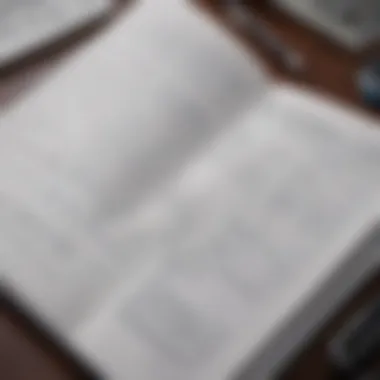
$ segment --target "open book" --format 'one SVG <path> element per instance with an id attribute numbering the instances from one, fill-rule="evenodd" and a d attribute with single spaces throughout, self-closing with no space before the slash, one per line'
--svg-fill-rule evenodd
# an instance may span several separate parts
<path id="1" fill-rule="evenodd" d="M 52 77 L 1 116 L 0 143 L 0 271 L 2 284 L 14 293 L 77 352 L 86 358 L 110 379 L 163 380 L 217 380 L 235 377 L 243 367 L 254 380 L 268 379 L 294 350 L 301 346 L 310 333 L 378 263 L 379 236 L 376 232 L 380 194 L 380 137 L 377 122 L 296 88 L 274 85 L 258 61 L 252 59 L 234 39 L 195 8 L 181 2 L 166 0 L 165 6 L 154 1 L 137 5 L 125 18 L 121 17 L 108 31 L 58 68 Z"/>

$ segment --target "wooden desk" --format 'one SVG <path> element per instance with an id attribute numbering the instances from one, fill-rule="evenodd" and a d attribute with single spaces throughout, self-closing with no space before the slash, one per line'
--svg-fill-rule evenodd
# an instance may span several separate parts
<path id="1" fill-rule="evenodd" d="M 98 380 L 97 375 L 71 355 L 68 351 L 58 344 L 58 340 L 53 338 L 53 333 L 49 333 L 40 322 L 35 320 L 29 315 L 18 305 L 14 299 L 0 290 L 0 380 Z"/>
<path id="2" fill-rule="evenodd" d="M 251 6 L 262 15 L 284 39 L 305 54 L 308 60 L 309 69 L 307 74 L 303 79 L 288 78 L 255 43 L 238 33 L 254 53 L 259 53 L 267 63 L 275 77 L 279 80 L 297 81 L 301 85 L 309 86 L 343 100 L 354 106 L 363 107 L 354 86 L 354 75 L 362 60 L 368 53 L 358 56 L 354 56 L 331 44 L 323 38 L 301 26 L 289 18 L 270 8 L 265 2 L 259 0 Z M 27 318 L 21 315 L 16 308 L 4 300 L 0 299 L 0 379 L 5 380 L 70 380 L 89 379 L 93 376 L 75 363 Z M 73 54 L 77 45 L 83 43 L 94 34 L 101 32 L 102 27 L 113 19 L 125 5 L 125 0 L 115 1 L 115 14 L 91 27 L 84 30 L 55 46 L 21 63 L 0 72 L 0 111 L 34 84 L 42 77 L 48 74 L 50 69 L 67 54 Z M 373 294 L 380 292 L 380 276 L 378 276 L 335 318 L 326 327 L 311 345 L 295 362 L 283 376 L 283 380 L 329 380 L 329 373 L 323 348 L 326 341 L 347 316 Z M 200 0 L 205 7 L 221 20 L 221 12 L 216 0 Z"/>

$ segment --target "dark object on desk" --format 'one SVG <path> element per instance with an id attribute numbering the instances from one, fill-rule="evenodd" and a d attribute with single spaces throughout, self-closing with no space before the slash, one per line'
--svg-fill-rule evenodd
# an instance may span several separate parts
<path id="1" fill-rule="evenodd" d="M 380 2 L 377 0 L 269 0 L 280 9 L 296 18 L 301 22 L 320 33 L 333 42 L 355 53 L 358 53 L 364 50 L 372 44 L 378 42 L 380 37 Z"/>
<path id="2" fill-rule="evenodd" d="M 337 333 L 328 346 L 328 353 L 331 364 L 341 378 L 354 380 L 358 379 L 380 379 L 380 373 L 375 367 L 376 361 L 380 360 L 380 297 L 363 307 L 350 318 Z"/>
<path id="3" fill-rule="evenodd" d="M 238 28 L 242 28 L 251 38 L 257 40 L 272 58 L 276 61 L 291 75 L 298 75 L 304 73 L 306 67 L 306 63 L 303 55 L 291 47 L 279 38 L 267 24 L 251 10 L 247 9 L 241 1 L 242 0 L 226 0 L 224 3 L 228 17 Z"/>
<path id="4" fill-rule="evenodd" d="M 379 296 L 380 292 L 380 272 L 376 271 L 373 276 L 370 276 L 365 284 L 356 292 L 348 303 L 320 329 L 314 339 L 311 340 L 309 345 L 292 360 L 289 365 L 276 379 L 279 380 L 380 380 L 379 376 L 373 378 L 365 378 L 371 373 L 362 374 L 363 378 L 355 379 L 349 378 L 340 371 L 332 371 L 333 364 L 329 354 L 328 346 L 346 324 L 358 311 L 363 309 Z"/>
<path id="5" fill-rule="evenodd" d="M 357 79 L 358 88 L 365 104 L 376 109 L 380 109 L 380 60 L 377 60 L 362 67 L 359 71 Z"/>

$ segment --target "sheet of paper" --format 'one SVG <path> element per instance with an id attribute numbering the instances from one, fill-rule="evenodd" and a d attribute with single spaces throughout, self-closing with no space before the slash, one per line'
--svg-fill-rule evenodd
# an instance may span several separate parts
<path id="1" fill-rule="evenodd" d="M 66 35 L 71 32 L 104 15 L 111 9 L 112 2 L 108 0 L 67 0 L 63 1 L 57 0 L 2 0 L 0 4 L 0 66 L 11 63 L 15 60 L 31 52 L 35 49 L 39 49 L 55 39 Z"/>
<path id="2" fill-rule="evenodd" d="M 41 87 L 33 92 L 0 118 L 0 202 L 7 205 L 0 213 L 0 219 L 4 228 L 0 234 L 0 260 L 1 276 L 6 279 L 57 327 L 66 332 L 71 330 L 85 310 L 110 280 L 114 280 L 119 269 L 108 256 L 107 249 L 103 249 L 102 228 L 116 214 L 131 213 L 129 206 L 135 206 L 148 189 L 152 190 L 195 152 L 197 145 L 204 144 L 249 104 L 254 108 L 256 97 L 264 96 L 266 80 L 258 69 L 232 41 L 213 23 L 182 3 L 173 4 L 169 12 L 158 3 L 137 6 L 104 34 L 56 71 Z M 82 252 L 82 241 L 91 241 L 90 247 Z M 102 257 L 91 251 L 100 251 Z"/>
<path id="3" fill-rule="evenodd" d="M 311 102 L 291 102 L 276 94 L 209 146 L 200 157 L 187 168 L 179 180 L 169 186 L 164 196 L 156 200 L 133 221 L 122 221 L 109 232 L 110 239 L 114 241 L 116 257 L 119 263 L 133 255 L 146 258 L 145 271 L 133 285 L 125 279 L 110 300 L 102 305 L 98 314 L 78 331 L 76 343 L 111 379 L 137 378 L 143 380 L 157 379 L 206 380 L 228 379 L 245 358 L 257 355 L 276 329 L 349 257 L 348 248 L 377 221 L 380 196 L 380 133 L 365 129 L 365 121 L 357 122 L 348 116 L 337 119 L 325 112 L 315 113 Z M 364 257 L 359 270 L 362 274 L 380 259 L 372 253 Z M 263 380 L 268 378 L 268 371 L 253 373 L 253 378 Z M 163 259 L 158 262 L 156 253 L 161 253 Z"/>

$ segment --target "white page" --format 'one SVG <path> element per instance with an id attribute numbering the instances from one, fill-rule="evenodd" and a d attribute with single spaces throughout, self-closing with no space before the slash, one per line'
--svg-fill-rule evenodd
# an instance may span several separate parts
<path id="1" fill-rule="evenodd" d="M 44 46 L 48 43 L 57 38 L 63 37 L 69 33 L 105 15 L 111 9 L 112 1 L 106 0 L 1 0 L 0 5 L 0 66 L 11 63 L 18 58 Z"/>
<path id="2" fill-rule="evenodd" d="M 377 221 L 380 196 L 380 133 L 364 129 L 377 124 L 314 105 L 309 99 L 275 92 L 257 111 L 250 113 L 218 140 L 170 186 L 164 196 L 152 201 L 151 209 L 142 210 L 140 219 L 119 224 L 110 232 L 119 261 L 132 256 L 148 258 L 140 276 L 131 284 L 127 278 L 110 299 L 100 307 L 96 316 L 79 330 L 75 343 L 111 379 L 219 380 L 229 378 L 247 357 L 258 355 L 273 333 L 337 268 L 350 258 L 349 247 Z M 380 259 L 372 250 L 361 261 L 356 270 L 362 277 Z M 267 379 L 271 368 L 267 362 L 267 367 L 250 375 L 256 380 Z M 166 260 L 153 260 L 161 251 Z M 354 277 L 352 287 L 360 278 Z M 321 308 L 322 315 L 329 311 Z"/>
<path id="3" fill-rule="evenodd" d="M 156 2 L 137 7 L 123 17 L 103 35 L 56 71 L 52 77 L 1 118 L 0 135 L 0 203 L 5 206 L 0 209 L 0 222 L 3 227 L 0 239 L 0 277 L 27 299 L 32 307 L 61 331 L 70 331 L 96 297 L 100 297 L 120 271 L 103 247 L 102 228 L 114 214 L 131 213 L 131 207 L 143 200 L 147 188 L 151 191 L 190 156 L 199 144 L 204 144 L 249 104 L 254 107 L 255 99 L 264 95 L 266 81 L 257 65 L 250 63 L 245 53 L 212 22 L 184 4 L 173 4 L 168 12 Z M 82 252 L 82 240 L 93 242 L 91 252 Z"/>

